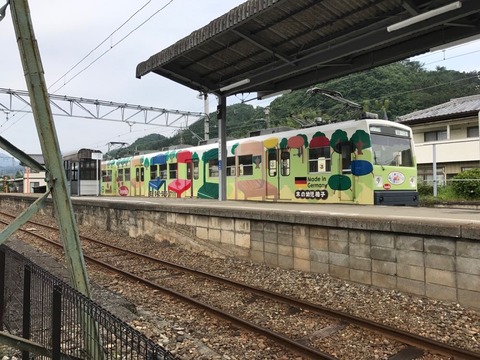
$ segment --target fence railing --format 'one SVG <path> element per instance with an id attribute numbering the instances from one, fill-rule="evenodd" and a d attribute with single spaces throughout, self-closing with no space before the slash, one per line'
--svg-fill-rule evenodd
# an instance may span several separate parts
<path id="1" fill-rule="evenodd" d="M 74 289 L 64 282 L 33 263 L 23 256 L 2 244 L 0 248 L 0 329 L 9 334 L 26 339 L 45 350 L 36 354 L 35 359 L 51 358 L 56 359 L 142 359 L 148 360 L 176 359 L 175 356 L 143 335 L 115 316 Z M 30 359 L 32 354 L 23 347 L 21 359 Z M 41 355 L 48 351 L 49 356 Z"/>

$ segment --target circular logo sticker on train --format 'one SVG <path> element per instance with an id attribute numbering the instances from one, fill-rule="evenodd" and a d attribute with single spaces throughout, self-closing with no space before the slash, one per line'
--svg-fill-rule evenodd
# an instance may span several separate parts
<path id="1" fill-rule="evenodd" d="M 119 195 L 122 196 L 128 196 L 129 191 L 128 187 L 123 185 L 119 189 Z"/>
<path id="2" fill-rule="evenodd" d="M 402 184 L 405 180 L 405 177 L 403 173 L 395 171 L 388 174 L 388 178 L 387 176 L 389 182 L 394 185 L 398 185 Z"/>

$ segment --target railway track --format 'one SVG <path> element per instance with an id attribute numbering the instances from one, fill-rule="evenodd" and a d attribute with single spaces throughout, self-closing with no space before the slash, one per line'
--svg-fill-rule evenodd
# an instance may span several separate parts
<path id="1" fill-rule="evenodd" d="M 159 290 L 245 329 L 266 337 L 298 354 L 315 359 L 335 359 L 336 357 L 322 348 L 322 339 L 333 334 L 338 334 L 348 327 L 359 332 L 372 332 L 371 338 L 378 340 L 379 336 L 387 338 L 394 342 L 398 353 L 392 354 L 391 358 L 417 358 L 425 351 L 461 359 L 480 359 L 480 354 L 458 348 L 430 339 L 315 304 L 242 283 L 160 259 L 87 237 L 81 236 L 85 257 L 87 261 L 129 278 L 138 283 L 142 283 L 153 290 Z M 25 229 L 30 235 L 61 248 L 59 242 Z M 48 232 L 59 231 L 54 227 L 32 221 L 29 226 L 43 227 Z M 305 335 L 305 324 L 314 324 Z M 1 212 L 3 218 L 14 216 Z M 278 326 L 277 320 L 282 317 L 282 326 Z M 5 225 L 7 221 L 1 220 Z"/>

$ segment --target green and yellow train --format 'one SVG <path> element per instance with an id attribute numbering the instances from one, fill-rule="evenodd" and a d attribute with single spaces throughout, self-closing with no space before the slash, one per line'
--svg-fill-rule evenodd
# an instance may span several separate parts
<path id="1" fill-rule="evenodd" d="M 411 128 L 388 120 L 363 119 L 279 132 L 270 129 L 259 135 L 227 142 L 227 158 L 222 161 L 226 169 L 226 194 L 228 200 L 245 200 L 279 202 L 405 205 L 414 206 L 418 204 L 416 163 Z M 101 194 L 105 196 L 127 196 L 184 197 L 218 199 L 219 193 L 219 143 L 163 151 L 102 162 Z"/>

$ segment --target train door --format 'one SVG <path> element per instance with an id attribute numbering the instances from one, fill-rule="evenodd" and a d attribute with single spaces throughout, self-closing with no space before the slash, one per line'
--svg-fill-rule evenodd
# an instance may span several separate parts
<path id="1" fill-rule="evenodd" d="M 352 161 L 352 153 L 354 150 L 353 144 L 349 141 L 344 141 L 339 143 L 335 147 L 335 151 L 338 155 L 338 174 L 334 175 L 335 179 L 334 183 L 336 188 L 339 192 L 339 201 L 344 202 L 355 202 L 355 193 L 356 187 L 355 176 L 352 175 L 351 165 Z"/>
<path id="2" fill-rule="evenodd" d="M 144 196 L 145 194 L 144 190 L 145 174 L 145 168 L 142 166 L 136 166 L 135 169 L 135 177 L 134 192 L 134 196 Z"/>
<path id="3" fill-rule="evenodd" d="M 281 190 L 284 188 L 288 188 L 288 184 L 290 173 L 290 151 L 287 149 L 272 148 L 267 150 L 266 172 L 268 183 L 272 186 L 267 186 L 267 199 L 276 200 L 280 199 L 283 200 L 292 200 L 287 194 L 289 193 Z"/>

